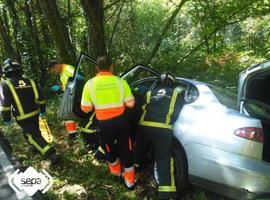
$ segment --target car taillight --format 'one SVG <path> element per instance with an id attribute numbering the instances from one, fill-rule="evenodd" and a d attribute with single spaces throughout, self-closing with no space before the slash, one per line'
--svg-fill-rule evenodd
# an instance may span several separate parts
<path id="1" fill-rule="evenodd" d="M 255 141 L 263 143 L 264 141 L 264 137 L 263 130 L 262 128 L 258 128 L 248 127 L 246 128 L 241 128 L 235 131 L 235 135 L 240 137 L 254 141 Z"/>

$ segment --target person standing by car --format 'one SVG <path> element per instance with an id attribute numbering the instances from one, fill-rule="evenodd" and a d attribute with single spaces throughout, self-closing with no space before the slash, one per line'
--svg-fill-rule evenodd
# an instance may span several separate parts
<path id="1" fill-rule="evenodd" d="M 75 67 L 71 65 L 65 64 L 55 60 L 50 61 L 50 62 L 48 67 L 50 71 L 51 72 L 60 76 L 61 86 L 59 85 L 55 85 L 51 87 L 51 91 L 55 92 L 62 91 L 60 90 L 64 91 L 68 82 L 69 79 L 74 76 L 75 71 Z M 71 120 L 66 120 L 65 123 L 66 129 L 69 134 L 69 138 L 72 139 L 76 139 L 77 135 L 77 124 L 75 121 Z M 83 78 L 81 75 L 77 75 L 76 79 L 83 80 Z"/>
<path id="2" fill-rule="evenodd" d="M 173 134 L 172 127 L 178 116 L 184 103 L 182 88 L 175 87 L 175 78 L 169 74 L 161 74 L 161 83 L 154 89 L 146 94 L 146 98 L 143 107 L 143 113 L 139 122 L 138 132 L 137 133 L 135 147 L 135 160 L 136 165 L 141 166 L 147 153 L 147 148 L 151 144 L 153 145 L 155 153 L 155 158 L 157 166 L 157 170 L 159 179 L 159 199 L 176 199 L 176 190 L 174 172 L 173 145 Z"/>
<path id="3" fill-rule="evenodd" d="M 97 69 L 99 72 L 95 77 L 91 79 L 85 84 L 82 96 L 81 105 L 82 110 L 87 113 L 95 109 L 97 119 L 100 132 L 100 141 L 102 149 L 104 149 L 106 154 L 106 158 L 108 162 L 110 171 L 114 175 L 121 176 L 122 170 L 122 165 L 124 169 L 123 176 L 125 186 L 129 189 L 133 189 L 135 184 L 135 174 L 132 151 L 133 151 L 133 144 L 131 140 L 131 134 L 130 127 L 125 115 L 125 111 L 126 107 L 133 108 L 135 104 L 135 101 L 127 82 L 112 74 L 113 66 L 111 59 L 105 55 L 97 58 Z"/>
<path id="4" fill-rule="evenodd" d="M 34 80 L 25 78 L 22 77 L 22 72 L 21 65 L 16 61 L 11 59 L 7 59 L 3 64 L 2 70 L 4 75 L 5 75 L 5 79 L 2 80 L 0 88 L 0 104 L 1 112 L 5 126 L 9 126 L 11 123 L 11 111 L 13 116 L 18 124 L 23 130 L 24 135 L 28 142 L 35 147 L 35 149 L 41 153 L 45 157 L 51 159 L 52 164 L 56 164 L 59 160 L 54 148 L 42 137 L 39 125 L 39 116 L 44 116 L 46 109 L 46 103 L 43 95 L 40 88 L 35 82 Z"/>

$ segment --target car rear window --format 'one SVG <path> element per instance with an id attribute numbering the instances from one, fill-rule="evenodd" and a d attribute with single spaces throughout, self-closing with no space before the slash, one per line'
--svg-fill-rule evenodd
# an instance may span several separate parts
<path id="1" fill-rule="evenodd" d="M 222 88 L 217 86 L 212 85 L 208 85 L 208 86 L 216 97 L 220 103 L 224 105 L 229 108 L 236 110 L 237 110 L 237 95 L 233 92 L 227 89 Z"/>

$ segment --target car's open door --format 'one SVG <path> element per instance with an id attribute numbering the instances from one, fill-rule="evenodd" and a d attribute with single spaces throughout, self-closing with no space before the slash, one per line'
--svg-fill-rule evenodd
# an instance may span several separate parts
<path id="1" fill-rule="evenodd" d="M 270 83 L 270 61 L 263 63 L 252 66 L 246 69 L 240 73 L 238 85 L 238 107 L 240 112 L 244 114 L 249 115 L 245 105 L 249 102 L 254 102 L 258 105 L 260 105 L 265 108 L 268 107 L 270 108 L 270 91 L 269 87 Z"/>
<path id="2" fill-rule="evenodd" d="M 160 73 L 155 70 L 145 66 L 141 65 L 136 65 L 136 66 L 128 70 L 120 76 L 123 80 L 124 79 L 132 86 L 136 83 L 137 83 L 143 80 L 143 79 L 152 78 L 159 79 L 160 77 Z"/>
<path id="3" fill-rule="evenodd" d="M 65 120 L 69 119 L 69 120 L 73 119 L 74 120 L 80 118 L 87 118 L 88 116 L 81 110 L 80 105 L 83 88 L 84 87 L 85 81 L 91 78 L 96 74 L 95 70 L 96 62 L 94 59 L 87 55 L 83 53 L 81 53 L 77 61 L 77 64 L 75 72 L 72 78 L 70 78 L 68 82 L 62 98 L 61 101 L 60 105 L 58 109 L 58 117 Z M 85 78 L 82 80 L 76 78 L 79 74 L 83 76 Z"/>

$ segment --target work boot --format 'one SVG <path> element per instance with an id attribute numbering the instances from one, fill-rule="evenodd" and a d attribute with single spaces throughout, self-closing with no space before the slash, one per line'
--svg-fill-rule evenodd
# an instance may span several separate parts
<path id="1" fill-rule="evenodd" d="M 133 166 L 129 168 L 124 168 L 124 172 L 123 177 L 125 185 L 129 190 L 133 190 L 135 187 L 135 170 Z"/>
<path id="2" fill-rule="evenodd" d="M 112 174 L 119 177 L 121 176 L 121 164 L 119 159 L 118 159 L 113 163 L 109 163 L 109 169 L 111 173 Z"/>

